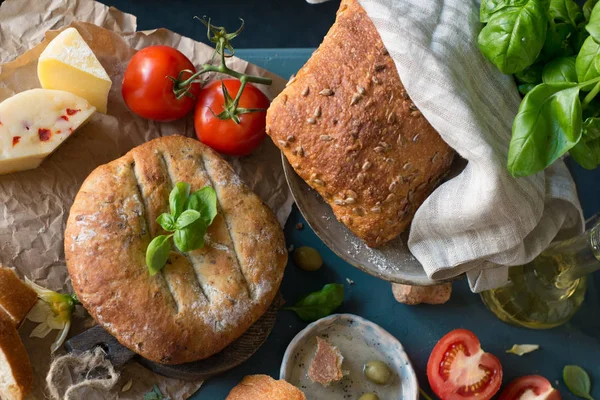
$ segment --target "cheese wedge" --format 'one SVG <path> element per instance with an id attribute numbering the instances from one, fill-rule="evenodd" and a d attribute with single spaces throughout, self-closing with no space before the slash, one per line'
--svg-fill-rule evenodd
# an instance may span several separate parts
<path id="1" fill-rule="evenodd" d="M 108 96 L 112 83 L 108 75 L 90 48 L 75 28 L 68 28 L 55 37 L 41 54 L 38 63 L 38 78 L 43 88 L 48 89 L 64 90 L 86 99 L 100 112 L 106 113 Z"/>
<path id="2" fill-rule="evenodd" d="M 32 89 L 15 95 L 0 103 L 0 174 L 4 174 L 37 168 L 42 162 L 47 157 L 78 128 L 86 122 L 95 111 L 95 107 L 91 106 L 88 101 L 71 93 L 63 91 L 43 89 Z"/>

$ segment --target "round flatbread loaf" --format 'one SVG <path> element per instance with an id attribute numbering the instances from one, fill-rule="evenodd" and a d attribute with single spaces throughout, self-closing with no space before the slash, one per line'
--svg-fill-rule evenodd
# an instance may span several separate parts
<path id="1" fill-rule="evenodd" d="M 124 156 L 94 170 L 82 185 L 71 209 L 65 233 L 65 251 L 68 270 L 79 299 L 95 320 L 124 345 L 147 359 L 164 364 L 178 364 L 206 358 L 218 352 L 244 333 L 268 308 L 278 290 L 287 260 L 287 252 L 282 230 L 274 214 L 239 178 L 227 163 L 213 151 L 195 140 L 178 135 L 153 140 L 135 148 Z M 182 254 L 173 247 L 166 266 L 156 276 L 150 276 L 145 260 L 146 249 L 152 238 L 165 233 L 155 221 L 160 214 L 169 210 L 169 193 L 176 182 L 189 182 L 192 192 L 209 185 L 215 189 L 218 201 L 218 214 L 207 232 L 204 248 Z"/>

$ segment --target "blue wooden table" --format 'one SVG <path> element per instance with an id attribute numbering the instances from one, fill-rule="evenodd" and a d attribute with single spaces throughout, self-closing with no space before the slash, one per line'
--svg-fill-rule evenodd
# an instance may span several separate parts
<path id="1" fill-rule="evenodd" d="M 320 289 L 325 283 L 336 282 L 345 284 L 346 301 L 339 311 L 360 315 L 382 326 L 401 341 L 413 363 L 420 383 L 427 391 L 426 364 L 431 350 L 439 338 L 449 331 L 458 328 L 468 328 L 478 335 L 485 350 L 496 355 L 503 364 L 505 384 L 516 377 L 529 374 L 539 374 L 548 378 L 560 391 L 564 399 L 576 399 L 567 390 L 561 378 L 562 368 L 568 364 L 577 364 L 588 370 L 593 382 L 592 396 L 600 400 L 600 273 L 596 273 L 590 281 L 586 300 L 582 308 L 568 324 L 552 330 L 536 331 L 510 326 L 497 319 L 486 309 L 478 296 L 470 292 L 465 281 L 456 282 L 451 300 L 447 304 L 439 306 L 407 306 L 396 302 L 392 296 L 390 284 L 366 274 L 344 262 L 328 249 L 308 227 L 295 207 L 285 228 L 287 244 L 297 247 L 305 245 L 318 249 L 324 260 L 324 267 L 316 272 L 305 272 L 289 262 L 280 291 L 288 302 L 293 302 L 304 293 Z M 255 355 L 243 365 L 207 382 L 193 398 L 200 399 L 221 400 L 247 374 L 268 374 L 277 378 L 283 354 L 289 342 L 306 325 L 291 312 L 281 311 L 274 329 L 267 341 Z M 286 77 L 297 71 L 310 56 L 312 51 L 307 49 L 288 49 L 284 50 L 240 50 L 236 55 Z M 600 211 L 600 171 L 590 172 L 570 165 L 578 185 L 580 197 L 587 217 Z M 522 357 L 504 353 L 514 344 L 539 344 L 542 349 Z M 296 229 L 297 222 L 304 222 L 304 229 Z M 353 281 L 353 285 L 348 284 L 347 278 Z"/>

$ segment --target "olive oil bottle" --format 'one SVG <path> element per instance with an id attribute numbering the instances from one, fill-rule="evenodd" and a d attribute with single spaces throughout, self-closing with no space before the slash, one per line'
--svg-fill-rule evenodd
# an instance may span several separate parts
<path id="1" fill-rule="evenodd" d="M 587 274 L 600 269 L 600 214 L 591 221 L 592 228 L 581 236 L 552 245 L 529 264 L 510 268 L 508 286 L 483 292 L 481 296 L 486 306 L 500 319 L 512 324 L 534 329 L 546 329 L 558 326 L 568 321 L 579 309 L 584 299 L 587 286 Z"/>

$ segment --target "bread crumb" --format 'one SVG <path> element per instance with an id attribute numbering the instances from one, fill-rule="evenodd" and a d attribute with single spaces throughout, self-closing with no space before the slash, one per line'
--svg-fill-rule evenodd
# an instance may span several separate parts
<path id="1" fill-rule="evenodd" d="M 304 224 L 300 222 L 301 223 L 297 223 L 296 225 L 296 229 L 298 230 L 302 230 L 304 226 Z"/>

